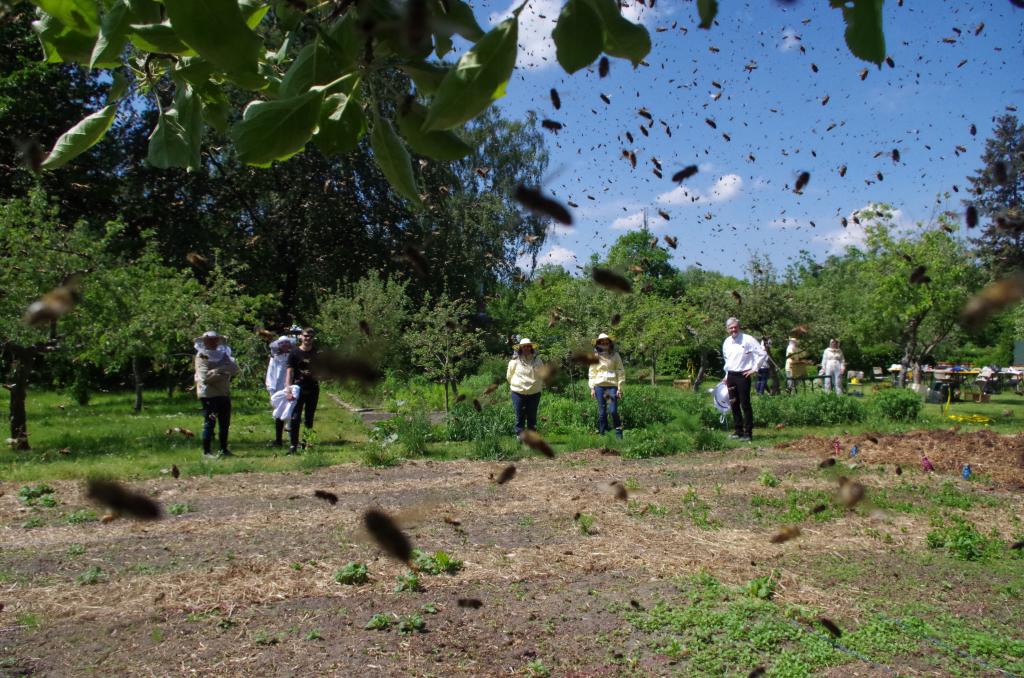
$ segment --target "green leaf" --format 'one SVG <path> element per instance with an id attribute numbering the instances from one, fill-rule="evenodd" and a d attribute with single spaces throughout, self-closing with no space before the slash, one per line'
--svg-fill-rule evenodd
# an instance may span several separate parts
<path id="1" fill-rule="evenodd" d="M 475 43 L 481 39 L 485 33 L 475 18 L 472 8 L 462 0 L 446 0 L 447 11 L 443 19 L 438 18 L 434 21 L 440 24 L 443 29 L 442 33 L 449 35 L 453 33 Z"/>
<path id="2" fill-rule="evenodd" d="M 129 10 L 130 23 L 147 24 L 160 23 L 162 19 L 161 6 L 154 0 L 124 0 Z"/>
<path id="3" fill-rule="evenodd" d="M 418 206 L 421 202 L 412 168 L 410 155 L 395 132 L 390 122 L 375 114 L 373 128 L 371 134 L 371 146 L 376 163 L 396 192 Z"/>
<path id="4" fill-rule="evenodd" d="M 232 126 L 230 134 L 243 163 L 268 167 L 274 160 L 285 160 L 301 151 L 312 135 L 319 117 L 323 95 L 323 91 L 309 91 L 298 96 L 274 101 L 256 101 L 248 104 L 241 121 Z"/>
<path id="5" fill-rule="evenodd" d="M 32 27 L 39 37 L 44 53 L 44 62 L 49 63 L 74 62 L 87 63 L 91 57 L 94 41 L 92 37 L 78 32 L 69 28 L 53 17 L 47 15 L 38 20 L 32 22 Z"/>
<path id="6" fill-rule="evenodd" d="M 72 30 L 91 36 L 95 36 L 99 28 L 99 16 L 96 2 L 92 0 L 33 0 L 33 3 L 62 24 Z"/>
<path id="7" fill-rule="evenodd" d="M 425 125 L 425 130 L 450 129 L 476 117 L 494 101 L 504 95 L 506 86 L 514 68 L 517 52 L 518 24 L 517 16 L 503 22 L 487 33 L 475 46 L 462 56 L 458 63 L 444 78 L 429 110 Z"/>
<path id="8" fill-rule="evenodd" d="M 698 12 L 700 19 L 699 28 L 706 29 L 710 29 L 717 14 L 718 10 L 718 4 L 717 0 L 697 0 Z"/>
<path id="9" fill-rule="evenodd" d="M 570 74 L 588 66 L 600 55 L 603 47 L 603 28 L 601 19 L 587 0 L 569 0 L 563 8 L 552 34 L 556 47 L 556 58 L 564 70 Z"/>
<path id="10" fill-rule="evenodd" d="M 303 47 L 290 66 L 281 83 L 279 94 L 283 97 L 295 96 L 306 91 L 312 86 L 325 84 L 334 80 L 353 64 L 344 64 L 319 38 L 315 38 L 312 42 Z"/>
<path id="11" fill-rule="evenodd" d="M 163 23 L 143 24 L 131 24 L 129 38 L 136 47 L 144 51 L 189 56 L 195 56 L 196 52 L 179 40 L 177 35 L 168 22 Z"/>
<path id="12" fill-rule="evenodd" d="M 461 159 L 471 152 L 472 148 L 456 135 L 449 131 L 423 131 L 422 127 L 426 117 L 427 109 L 417 102 L 413 101 L 403 106 L 397 119 L 399 131 L 408 144 L 416 153 L 443 161 L 453 161 Z"/>
<path id="13" fill-rule="evenodd" d="M 448 73 L 450 69 L 441 67 L 431 63 L 424 62 L 404 64 L 398 67 L 410 76 L 419 92 L 427 95 L 431 95 L 435 94 L 444 78 Z"/>
<path id="14" fill-rule="evenodd" d="M 224 134 L 228 131 L 229 119 L 232 109 L 227 97 L 220 88 L 213 85 L 207 84 L 200 92 L 202 103 L 202 119 L 219 133 Z"/>
<path id="15" fill-rule="evenodd" d="M 243 18 L 250 29 L 255 29 L 269 11 L 270 5 L 263 0 L 238 0 L 238 4 Z"/>
<path id="16" fill-rule="evenodd" d="M 198 169 L 200 162 L 200 148 L 202 133 L 201 103 L 188 84 L 180 83 L 175 95 L 175 104 L 173 108 L 160 112 L 157 125 L 150 137 L 147 157 L 147 161 L 152 165 L 160 168 L 181 167 L 190 170 Z"/>
<path id="17" fill-rule="evenodd" d="M 59 137 L 50 152 L 41 164 L 41 168 L 50 170 L 59 168 L 86 151 L 102 139 L 114 120 L 117 108 L 117 102 L 109 104 L 102 109 L 86 117 Z"/>
<path id="18" fill-rule="evenodd" d="M 89 63 L 89 68 L 110 67 L 120 63 L 119 57 L 127 41 L 127 33 L 130 22 L 130 13 L 124 0 L 116 0 L 103 17 L 96 42 L 92 51 Z"/>
<path id="19" fill-rule="evenodd" d="M 642 25 L 634 24 L 621 16 L 617 0 L 588 0 L 600 18 L 604 27 L 604 52 L 610 56 L 629 59 L 635 68 L 649 54 L 651 47 L 651 42 L 647 30 Z"/>
<path id="20" fill-rule="evenodd" d="M 435 53 L 438 58 L 442 58 L 453 49 L 453 42 L 450 37 L 443 35 L 435 35 Z"/>
<path id="21" fill-rule="evenodd" d="M 274 11 L 279 25 L 283 30 L 290 31 L 295 29 L 301 22 L 303 17 L 303 13 L 295 9 L 288 0 L 280 0 L 274 3 Z"/>
<path id="22" fill-rule="evenodd" d="M 214 70 L 214 66 L 197 55 L 193 57 L 186 57 L 179 59 L 175 67 L 173 74 L 175 78 L 182 78 L 197 87 L 204 87 Z"/>
<path id="23" fill-rule="evenodd" d="M 845 36 L 846 44 L 853 55 L 863 60 L 880 65 L 886 57 L 886 52 L 882 12 L 884 0 L 831 0 L 831 7 L 841 8 L 846 27 Z"/>
<path id="24" fill-rule="evenodd" d="M 107 96 L 107 103 L 113 103 L 123 98 L 128 91 L 130 82 L 123 69 L 114 71 L 110 89 Z"/>
<path id="25" fill-rule="evenodd" d="M 163 0 L 175 34 L 200 55 L 244 87 L 261 90 L 267 83 L 258 73 L 258 61 L 263 52 L 263 41 L 246 24 L 236 0 Z"/>
<path id="26" fill-rule="evenodd" d="M 324 98 L 318 130 L 312 140 L 326 157 L 350 152 L 356 148 L 360 140 L 367 131 L 368 124 L 360 104 L 358 93 L 358 76 L 352 75 L 352 86 L 344 93 L 335 93 Z"/>

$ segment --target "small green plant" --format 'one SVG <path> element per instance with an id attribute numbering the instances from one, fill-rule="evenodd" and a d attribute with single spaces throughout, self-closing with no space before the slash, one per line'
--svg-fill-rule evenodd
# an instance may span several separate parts
<path id="1" fill-rule="evenodd" d="M 356 585 L 365 583 L 368 579 L 368 570 L 365 564 L 360 562 L 350 562 L 334 573 L 334 580 L 339 583 L 349 585 Z"/>
<path id="2" fill-rule="evenodd" d="M 414 549 L 412 553 L 412 559 L 415 566 L 419 571 L 434 575 L 444 574 L 456 574 L 462 567 L 464 562 L 453 558 L 443 550 L 436 551 L 433 555 L 429 555 L 418 549 Z"/>
<path id="3" fill-rule="evenodd" d="M 45 496 L 54 494 L 54 488 L 44 483 L 33 486 L 22 486 L 19 490 L 17 495 L 20 501 L 29 506 L 35 505 L 37 501 Z"/>
<path id="4" fill-rule="evenodd" d="M 423 590 L 419 577 L 415 572 L 410 571 L 407 573 L 396 577 L 398 584 L 395 589 L 395 592 L 418 592 Z"/>
<path id="5" fill-rule="evenodd" d="M 581 534 L 586 535 L 591 534 L 593 530 L 594 518 L 592 515 L 584 513 L 578 513 L 575 517 L 576 524 Z"/>
<path id="6" fill-rule="evenodd" d="M 935 549 L 944 548 L 956 559 L 966 561 L 986 561 L 998 558 L 1003 551 L 1004 544 L 994 533 L 990 538 L 983 535 L 974 524 L 967 520 L 958 516 L 953 516 L 950 524 L 940 526 L 926 534 L 926 542 L 929 548 Z"/>
<path id="7" fill-rule="evenodd" d="M 300 562 L 292 562 L 290 565 L 291 569 L 292 569 L 296 571 L 301 571 L 303 568 L 303 564 Z"/>
<path id="8" fill-rule="evenodd" d="M 436 603 L 425 603 L 421 608 L 421 612 L 425 614 L 438 614 L 438 608 Z"/>
<path id="9" fill-rule="evenodd" d="M 239 623 L 228 617 L 224 617 L 218 621 L 216 625 L 218 629 L 226 631 L 236 626 Z"/>
<path id="10" fill-rule="evenodd" d="M 278 644 L 280 642 L 280 638 L 276 635 L 272 635 L 264 629 L 259 629 L 253 633 L 253 642 L 259 646 L 270 646 Z"/>
<path id="11" fill-rule="evenodd" d="M 746 585 L 745 589 L 747 594 L 753 597 L 765 600 L 770 600 L 774 597 L 776 589 L 776 580 L 777 572 L 773 571 L 771 574 L 753 579 Z"/>
<path id="12" fill-rule="evenodd" d="M 39 516 L 33 516 L 22 522 L 21 527 L 24 529 L 31 529 L 41 527 L 44 525 L 44 520 Z"/>
<path id="13" fill-rule="evenodd" d="M 171 515 L 178 516 L 193 512 L 195 507 L 188 503 L 176 503 L 168 506 L 168 511 Z"/>
<path id="14" fill-rule="evenodd" d="M 94 511 L 86 509 L 75 511 L 67 515 L 66 520 L 67 524 L 75 525 L 98 521 L 98 516 Z"/>
<path id="15" fill-rule="evenodd" d="M 684 514 L 689 517 L 694 526 L 702 529 L 709 530 L 714 529 L 720 526 L 719 522 L 710 518 L 711 507 L 707 502 L 701 499 L 694 488 L 689 487 L 682 499 L 683 509 Z"/>
<path id="16" fill-rule="evenodd" d="M 151 640 L 155 643 L 159 643 L 163 641 L 164 637 L 164 632 L 158 627 L 156 627 L 151 630 L 150 635 Z"/>
<path id="17" fill-rule="evenodd" d="M 364 465 L 371 467 L 383 468 L 396 466 L 401 463 L 402 458 L 398 453 L 391 449 L 386 447 L 368 446 L 361 452 L 361 460 Z"/>
<path id="18" fill-rule="evenodd" d="M 41 621 L 38 615 L 30 612 L 21 612 L 16 615 L 15 620 L 18 625 L 26 627 L 27 629 L 34 630 L 38 629 L 41 625 Z"/>
<path id="19" fill-rule="evenodd" d="M 391 619 L 388 615 L 381 613 L 376 613 L 369 620 L 364 627 L 364 629 L 373 630 L 385 630 L 389 628 L 391 624 Z"/>
<path id="20" fill-rule="evenodd" d="M 76 557 L 84 554 L 86 550 L 85 546 L 78 543 L 74 543 L 69 545 L 65 552 L 68 557 Z"/>
<path id="21" fill-rule="evenodd" d="M 52 494 L 46 494 L 38 499 L 38 504 L 43 507 L 48 508 L 52 508 L 58 505 L 58 502 Z"/>
<path id="22" fill-rule="evenodd" d="M 312 629 L 304 635 L 303 639 L 307 641 L 322 640 L 322 635 L 319 629 Z"/>
<path id="23" fill-rule="evenodd" d="M 632 477 L 627 477 L 624 483 L 625 488 L 630 491 L 635 491 L 640 489 L 640 483 L 636 478 Z"/>
<path id="24" fill-rule="evenodd" d="M 99 583 L 103 579 L 104 574 L 101 568 L 97 566 L 91 566 L 84 572 L 78 575 L 75 580 L 78 585 L 91 585 Z"/>
<path id="25" fill-rule="evenodd" d="M 397 627 L 399 632 L 404 635 L 409 635 L 415 632 L 423 632 L 425 628 L 424 620 L 420 614 L 410 614 L 400 618 Z"/>
<path id="26" fill-rule="evenodd" d="M 759 477 L 759 481 L 763 486 L 768 487 L 777 487 L 780 482 L 778 478 L 773 474 L 769 471 L 763 471 Z"/>
<path id="27" fill-rule="evenodd" d="M 550 669 L 547 668 L 541 659 L 534 659 L 525 665 L 525 674 L 531 678 L 548 678 L 551 674 Z"/>

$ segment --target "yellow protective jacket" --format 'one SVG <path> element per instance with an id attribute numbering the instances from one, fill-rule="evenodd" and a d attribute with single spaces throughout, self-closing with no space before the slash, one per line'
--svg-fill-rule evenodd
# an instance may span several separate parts
<path id="1" fill-rule="evenodd" d="M 523 395 L 531 395 L 541 392 L 543 382 L 538 371 L 545 363 L 536 355 L 530 364 L 518 357 L 511 359 L 508 364 L 506 378 L 510 386 L 510 391 Z"/>
<path id="2" fill-rule="evenodd" d="M 623 363 L 618 351 L 609 355 L 598 353 L 598 363 L 590 365 L 588 384 L 591 389 L 600 386 L 606 387 L 613 386 L 621 389 L 625 379 Z"/>

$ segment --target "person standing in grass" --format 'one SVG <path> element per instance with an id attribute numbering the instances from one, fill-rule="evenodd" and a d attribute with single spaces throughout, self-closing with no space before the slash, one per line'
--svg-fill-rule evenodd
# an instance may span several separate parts
<path id="1" fill-rule="evenodd" d="M 608 430 L 608 415 L 611 414 L 617 438 L 622 438 L 623 432 L 621 421 L 618 411 L 618 402 L 623 394 L 622 387 L 625 380 L 624 366 L 620 355 L 616 350 L 613 338 L 602 332 L 594 341 L 594 349 L 598 361 L 590 365 L 588 383 L 590 387 L 591 396 L 596 399 L 598 407 L 598 433 L 603 436 Z"/>
<path id="2" fill-rule="evenodd" d="M 313 374 L 313 366 L 319 351 L 314 345 L 315 331 L 308 327 L 301 331 L 298 347 L 293 349 L 288 356 L 285 383 L 286 397 L 289 401 L 296 400 L 290 420 L 290 445 L 288 454 L 296 454 L 298 450 L 300 425 L 305 417 L 304 425 L 307 430 L 312 430 L 319 396 L 319 382 Z M 290 389 L 294 385 L 299 385 L 299 394 L 297 400 Z"/>
<path id="3" fill-rule="evenodd" d="M 536 353 L 537 346 L 528 338 L 523 338 L 513 347 L 516 355 L 508 364 L 506 378 L 510 386 L 511 397 L 516 417 L 515 431 L 518 436 L 524 429 L 536 430 L 537 415 L 543 382 L 540 372 L 543 362 Z"/>
<path id="4" fill-rule="evenodd" d="M 727 385 L 732 410 L 735 432 L 730 438 L 748 441 L 752 441 L 753 415 L 750 398 L 751 390 L 751 379 L 765 363 L 767 359 L 767 352 L 755 338 L 741 331 L 739 320 L 733 316 L 726 320 L 726 326 L 729 336 L 724 340 L 722 349 L 725 375 L 722 381 Z"/>
<path id="5" fill-rule="evenodd" d="M 830 380 L 830 384 L 826 384 L 826 391 L 831 388 L 838 395 L 843 394 L 842 381 L 842 376 L 845 370 L 845 358 L 841 350 L 837 339 L 831 339 L 828 347 L 823 353 L 821 362 L 819 375 L 823 376 Z"/>
<path id="6" fill-rule="evenodd" d="M 214 427 L 218 428 L 220 456 L 233 456 L 228 447 L 228 439 L 231 415 L 230 380 L 240 369 L 231 354 L 231 350 L 221 335 L 214 331 L 208 331 L 194 341 L 196 355 L 194 360 L 196 392 L 203 408 L 204 422 L 202 433 L 203 454 L 205 458 L 214 458 L 211 450 Z"/>
<path id="7" fill-rule="evenodd" d="M 265 386 L 269 395 L 273 399 L 274 394 L 281 391 L 285 388 L 288 357 L 292 349 L 292 338 L 288 336 L 281 336 L 269 344 L 270 357 L 265 378 Z M 275 438 L 270 446 L 277 447 L 283 447 L 283 435 L 286 419 L 282 418 L 278 419 L 275 415 Z M 274 409 L 272 402 L 272 414 Z"/>

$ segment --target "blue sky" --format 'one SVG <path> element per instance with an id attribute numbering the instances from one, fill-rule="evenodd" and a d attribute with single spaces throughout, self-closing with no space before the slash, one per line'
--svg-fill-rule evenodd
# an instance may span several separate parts
<path id="1" fill-rule="evenodd" d="M 645 208 L 653 232 L 678 238 L 673 263 L 682 268 L 693 265 L 741 275 L 752 253 L 766 253 L 780 270 L 803 248 L 820 257 L 859 242 L 864 234 L 852 224 L 844 230 L 840 218 L 874 202 L 892 204 L 902 225 L 927 223 L 943 210 L 960 211 L 967 176 L 980 166 L 980 153 L 995 117 L 1014 107 L 1024 108 L 1024 13 L 1006 0 L 984 2 L 886 1 L 884 14 L 887 49 L 896 66 L 879 68 L 851 56 L 844 43 L 842 15 L 823 0 L 788 2 L 721 0 L 717 24 L 708 31 L 698 29 L 695 1 L 658 0 L 653 9 L 633 1 L 624 13 L 648 26 L 654 44 L 646 65 L 634 70 L 627 61 L 612 59 L 610 76 L 600 79 L 596 67 L 569 76 L 556 64 L 550 34 L 563 0 L 532 0 L 521 17 L 519 58 L 507 95 L 498 105 L 511 117 L 533 110 L 566 126 L 559 134 L 549 134 L 550 160 L 546 190 L 577 205 L 574 227 L 552 229 L 541 260 L 561 263 L 571 270 L 640 222 Z M 497 1 L 474 4 L 477 19 L 486 27 L 507 16 L 514 4 Z M 669 179 L 675 171 L 695 163 L 701 171 L 680 188 Z M 800 196 L 791 191 L 797 174 L 810 171 L 811 180 Z M 655 116 L 646 138 L 641 132 L 641 106 Z M 548 96 L 551 88 L 558 89 L 563 107 L 556 112 Z M 652 174 L 654 157 L 663 164 L 663 180 Z M 621 155 L 624 149 L 636 153 L 636 169 Z"/>

